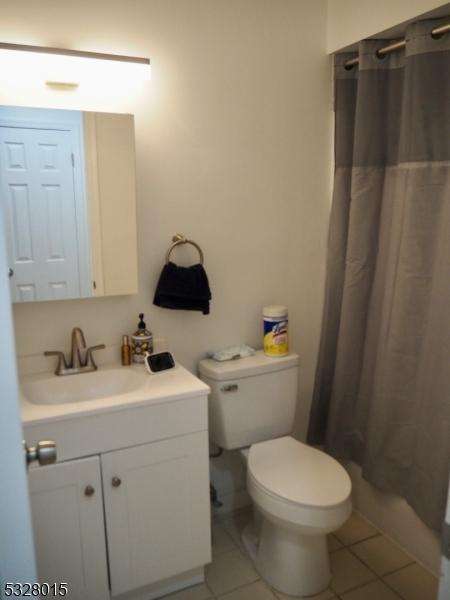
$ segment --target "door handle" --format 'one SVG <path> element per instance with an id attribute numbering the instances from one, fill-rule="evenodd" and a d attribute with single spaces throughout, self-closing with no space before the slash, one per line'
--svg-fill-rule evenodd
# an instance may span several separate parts
<path id="1" fill-rule="evenodd" d="M 41 441 L 35 446 L 29 447 L 23 439 L 23 447 L 25 460 L 27 468 L 31 462 L 37 461 L 42 466 L 43 466 L 55 463 L 57 458 L 56 443 L 50 440 L 45 440 Z"/>
<path id="2" fill-rule="evenodd" d="M 8 274 L 9 278 L 13 277 L 14 273 L 14 270 L 10 267 L 8 270 Z"/>

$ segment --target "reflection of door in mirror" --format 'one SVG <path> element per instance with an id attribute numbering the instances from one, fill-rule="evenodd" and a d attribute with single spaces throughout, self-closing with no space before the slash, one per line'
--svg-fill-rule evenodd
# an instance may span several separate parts
<path id="1" fill-rule="evenodd" d="M 129 115 L 15 107 L 0 107 L 0 205 L 5 217 L 10 265 L 10 279 L 13 302 L 20 302 L 137 293 L 136 219 L 133 116 Z"/>
<path id="2" fill-rule="evenodd" d="M 39 110 L 38 118 L 34 109 L 10 110 L 2 109 L 0 125 L 0 172 L 2 201 L 7 225 L 7 242 L 10 261 L 11 291 L 14 302 L 85 297 L 90 295 L 92 290 L 89 259 L 86 205 L 82 148 L 80 141 L 82 113 L 74 111 Z"/>

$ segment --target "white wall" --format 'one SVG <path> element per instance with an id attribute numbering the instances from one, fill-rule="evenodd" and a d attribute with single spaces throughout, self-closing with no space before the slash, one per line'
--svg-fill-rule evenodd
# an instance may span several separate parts
<path id="1" fill-rule="evenodd" d="M 328 0 L 328 49 L 330 53 L 337 51 L 362 39 L 369 37 L 443 5 L 442 0 L 334 0 Z"/>
<path id="2" fill-rule="evenodd" d="M 286 303 L 290 312 L 291 346 L 301 355 L 300 406 L 296 430 L 303 437 L 306 428 L 319 338 L 325 261 L 324 257 L 331 182 L 331 88 L 330 61 L 326 54 L 326 0 L 311 1 L 287 0 L 133 0 L 79 0 L 73 3 L 56 0 L 1 0 L 0 40 L 5 41 L 136 55 L 152 58 L 152 81 L 135 88 L 117 86 L 55 91 L 14 81 L 0 88 L 0 103 L 135 113 L 136 131 L 139 275 L 139 295 L 24 305 L 14 307 L 18 354 L 40 354 L 46 349 L 68 349 L 70 329 L 77 324 L 84 329 L 89 343 L 119 344 L 121 334 L 133 332 L 137 323 L 137 313 L 143 311 L 156 337 L 164 337 L 180 362 L 192 369 L 207 350 L 241 342 L 261 346 L 261 308 L 268 303 Z M 182 232 L 202 245 L 213 296 L 210 315 L 165 310 L 152 306 L 153 292 L 172 234 Z M 174 261 L 194 256 L 185 249 L 174 252 Z"/>

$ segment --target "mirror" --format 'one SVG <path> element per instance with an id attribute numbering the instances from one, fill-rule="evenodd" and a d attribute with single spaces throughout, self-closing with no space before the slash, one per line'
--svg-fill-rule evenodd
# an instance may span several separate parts
<path id="1" fill-rule="evenodd" d="M 55 300 L 137 293 L 136 206 L 135 191 L 134 124 L 133 115 L 86 112 L 67 110 L 13 107 L 0 107 L 0 205 L 4 213 L 12 302 Z"/>

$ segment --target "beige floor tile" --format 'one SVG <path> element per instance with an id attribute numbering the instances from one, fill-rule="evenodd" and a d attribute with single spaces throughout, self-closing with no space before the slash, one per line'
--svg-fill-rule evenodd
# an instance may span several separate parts
<path id="1" fill-rule="evenodd" d="M 212 552 L 214 557 L 224 552 L 230 551 L 236 549 L 236 545 L 233 541 L 231 537 L 220 523 L 213 523 L 212 528 Z"/>
<path id="2" fill-rule="evenodd" d="M 220 599 L 227 600 L 276 600 L 276 597 L 269 587 L 262 581 L 258 581 L 249 585 L 247 585 L 227 594 L 220 596 Z"/>
<path id="3" fill-rule="evenodd" d="M 207 600 L 214 597 L 212 593 L 206 584 L 200 584 L 175 593 L 164 597 L 162 600 Z"/>
<path id="4" fill-rule="evenodd" d="M 219 595 L 224 594 L 244 585 L 249 584 L 255 581 L 259 578 L 250 561 L 238 550 L 233 550 L 214 557 L 213 563 L 206 567 L 206 582 L 215 595 Z"/>
<path id="5" fill-rule="evenodd" d="M 343 548 L 343 544 L 333 535 L 331 534 L 327 536 L 328 551 L 330 552 L 330 553 L 342 548 Z"/>
<path id="6" fill-rule="evenodd" d="M 401 596 L 405 600 L 436 600 L 438 589 L 438 580 L 422 567 L 416 563 L 404 568 L 383 578 L 383 580 Z"/>
<path id="7" fill-rule="evenodd" d="M 379 531 L 372 526 L 367 520 L 357 513 L 353 513 L 346 523 L 334 534 L 340 542 L 347 546 L 379 534 Z"/>
<path id="8" fill-rule="evenodd" d="M 400 549 L 399 547 L 383 536 L 377 536 L 351 546 L 351 550 L 372 570 L 378 575 L 382 576 L 400 569 L 405 566 L 414 562 L 412 558 Z"/>
<path id="9" fill-rule="evenodd" d="M 399 600 L 399 596 L 391 590 L 381 581 L 378 580 L 356 589 L 350 592 L 345 593 L 341 595 L 341 600 Z"/>
<path id="10" fill-rule="evenodd" d="M 331 589 L 338 594 L 352 589 L 374 580 L 376 577 L 364 564 L 346 549 L 342 549 L 335 552 L 330 555 L 331 566 L 332 574 Z"/>
<path id="11" fill-rule="evenodd" d="M 333 591 L 328 588 L 328 589 L 318 594 L 311 596 L 305 596 L 300 599 L 297 595 L 296 597 L 284 594 L 275 590 L 275 596 L 281 600 L 334 600 L 338 598 Z"/>

